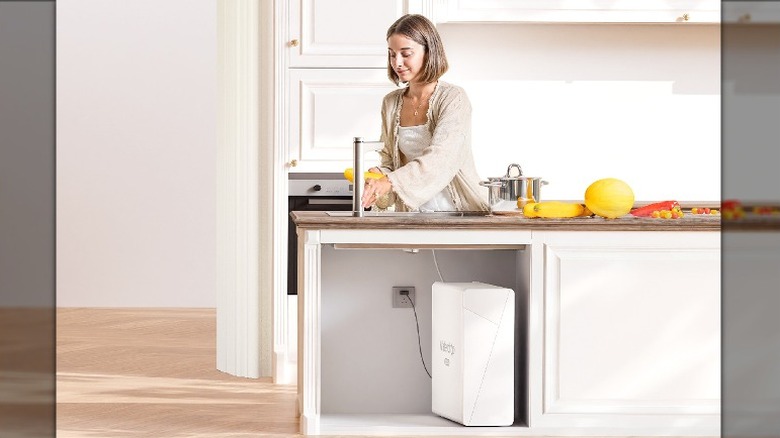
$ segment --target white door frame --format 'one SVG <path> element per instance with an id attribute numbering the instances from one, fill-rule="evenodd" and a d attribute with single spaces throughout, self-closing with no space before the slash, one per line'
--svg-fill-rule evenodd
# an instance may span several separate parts
<path id="1" fill-rule="evenodd" d="M 286 251 L 286 184 L 274 184 L 286 180 L 283 168 L 277 165 L 275 118 L 274 43 L 274 5 L 269 1 L 243 0 L 217 0 L 219 107 L 217 154 L 217 369 L 236 376 L 257 378 L 274 375 L 273 356 L 281 338 L 286 351 L 286 330 L 279 331 L 274 325 L 274 315 L 286 315 L 286 300 L 275 300 L 274 291 L 283 289 L 286 278 L 279 254 Z M 283 203 L 285 212 L 279 210 Z"/>

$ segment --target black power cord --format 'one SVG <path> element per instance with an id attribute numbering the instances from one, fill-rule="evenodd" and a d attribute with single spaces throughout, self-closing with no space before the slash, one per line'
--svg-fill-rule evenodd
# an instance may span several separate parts
<path id="1" fill-rule="evenodd" d="M 426 364 L 425 364 L 421 346 L 420 332 L 419 325 L 418 317 L 416 311 L 416 307 L 408 291 L 401 291 L 400 294 L 407 296 L 412 306 L 414 312 L 417 330 L 418 343 L 419 351 L 422 363 L 425 370 L 430 379 L 432 378 L 431 374 L 428 370 Z"/>

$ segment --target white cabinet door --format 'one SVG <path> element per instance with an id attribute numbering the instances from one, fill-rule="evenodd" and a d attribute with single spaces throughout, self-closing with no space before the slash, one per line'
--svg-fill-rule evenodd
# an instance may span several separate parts
<path id="1" fill-rule="evenodd" d="M 437 22 L 536 22 L 629 23 L 633 22 L 656 23 L 720 23 L 720 2 L 715 0 L 682 0 L 676 1 L 654 0 L 466 0 L 446 0 L 433 3 L 431 14 Z"/>
<path id="2" fill-rule="evenodd" d="M 297 160 L 297 164 L 290 172 L 343 172 L 345 168 L 352 167 L 353 137 L 362 137 L 366 140 L 378 140 L 381 132 L 381 103 L 384 96 L 397 87 L 388 79 L 385 69 L 289 69 L 289 102 L 288 161 Z M 378 165 L 378 154 L 368 152 L 365 164 Z"/>
<path id="3" fill-rule="evenodd" d="M 387 58 L 386 30 L 398 17 L 409 12 L 408 0 L 292 0 L 289 5 L 289 37 L 287 43 L 290 67 L 385 67 Z"/>
<path id="4" fill-rule="evenodd" d="M 616 427 L 659 432 L 717 434 L 720 420 L 720 233 L 684 232 L 674 233 L 634 232 L 574 233 L 535 233 L 536 260 L 544 259 L 543 278 L 536 288 L 537 308 L 543 319 L 541 357 L 535 368 L 542 382 L 531 402 L 531 426 Z"/>

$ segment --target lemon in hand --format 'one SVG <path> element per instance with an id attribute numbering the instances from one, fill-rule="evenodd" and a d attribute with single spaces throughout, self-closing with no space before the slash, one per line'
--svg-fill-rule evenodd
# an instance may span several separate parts
<path id="1" fill-rule="evenodd" d="M 364 179 L 379 179 L 385 176 L 379 173 L 370 172 L 366 171 L 364 174 Z M 347 168 L 344 172 L 344 177 L 350 182 L 354 182 L 354 168 Z"/>

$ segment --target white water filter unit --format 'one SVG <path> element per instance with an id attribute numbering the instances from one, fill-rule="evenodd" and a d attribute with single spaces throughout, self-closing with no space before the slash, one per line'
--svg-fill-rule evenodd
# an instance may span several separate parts
<path id="1" fill-rule="evenodd" d="M 432 407 L 433 413 L 467 426 L 508 426 L 514 423 L 514 345 L 515 295 L 514 290 L 480 282 L 462 283 L 435 282 L 432 287 Z"/>

